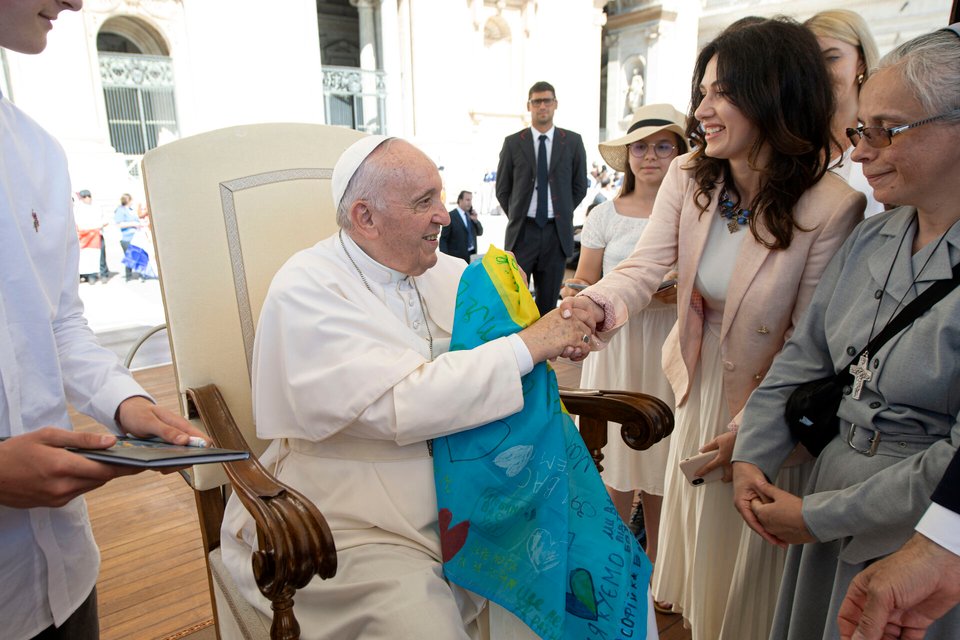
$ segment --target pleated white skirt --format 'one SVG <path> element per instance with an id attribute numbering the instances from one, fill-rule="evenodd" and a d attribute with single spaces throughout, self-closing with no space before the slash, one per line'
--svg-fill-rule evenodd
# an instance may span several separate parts
<path id="1" fill-rule="evenodd" d="M 732 484 L 719 481 L 693 487 L 678 468 L 680 460 L 697 454 L 702 446 L 727 430 L 731 417 L 724 400 L 718 328 L 705 323 L 700 362 L 691 384 L 690 392 L 684 404 L 676 411 L 676 424 L 668 456 L 664 502 L 661 517 L 658 559 L 654 569 L 653 592 L 657 600 L 673 603 L 691 629 L 694 640 L 764 640 L 769 636 L 786 552 L 765 542 L 747 527 L 733 505 Z M 805 474 L 798 466 L 781 473 L 777 485 L 798 494 Z"/>

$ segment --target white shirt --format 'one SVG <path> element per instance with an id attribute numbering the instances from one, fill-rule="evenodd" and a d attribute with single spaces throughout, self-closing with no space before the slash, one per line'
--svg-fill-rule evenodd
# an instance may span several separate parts
<path id="1" fill-rule="evenodd" d="M 81 230 L 101 229 L 103 226 L 103 217 L 99 211 L 91 204 L 79 200 L 74 207 L 74 213 L 77 229 Z"/>
<path id="2" fill-rule="evenodd" d="M 537 173 L 536 168 L 536 164 L 539 160 L 539 139 L 541 135 L 546 135 L 545 146 L 547 154 L 546 160 L 549 174 L 549 169 L 552 151 L 552 143 L 556 128 L 552 127 L 546 132 L 541 132 L 532 127 L 530 129 L 532 137 L 535 162 L 534 169 L 534 177 Z M 535 219 L 537 211 L 537 196 L 540 185 L 535 184 L 534 192 L 528 209 L 527 216 Z M 553 209 L 549 184 L 547 186 L 548 219 L 554 218 L 554 213 Z"/>
<path id="3" fill-rule="evenodd" d="M 916 530 L 932 541 L 947 549 L 956 555 L 960 556 L 960 515 L 935 502 L 930 505 L 918 524 Z"/>
<path id="4" fill-rule="evenodd" d="M 116 429 L 113 418 L 119 403 L 130 396 L 147 395 L 120 365 L 114 354 L 98 345 L 83 316 L 83 307 L 78 295 L 78 247 L 65 154 L 58 143 L 20 110 L 0 95 L 0 237 L 4 242 L 0 257 L 0 436 L 17 436 L 49 425 L 71 430 L 67 409 L 67 399 L 80 411 Z M 51 624 L 61 624 L 86 599 L 96 582 L 100 557 L 92 536 L 84 500 L 79 497 L 62 508 L 14 509 L 0 506 L 0 616 L 3 638 L 30 638 Z"/>
<path id="5" fill-rule="evenodd" d="M 476 237 L 475 231 L 472 226 L 472 220 L 467 213 L 458 206 L 455 208 L 462 220 L 464 225 L 468 231 L 470 240 L 471 238 L 474 242 L 468 243 L 468 250 L 472 251 L 476 249 L 475 237 Z"/>
<path id="6" fill-rule="evenodd" d="M 722 323 L 723 311 L 731 280 L 734 275 L 734 267 L 744 240 L 750 233 L 748 225 L 740 225 L 738 232 L 730 233 L 728 229 L 728 221 L 715 210 L 702 215 L 712 215 L 713 220 L 697 270 L 695 288 L 703 296 L 705 320 L 719 331 L 719 327 Z"/>

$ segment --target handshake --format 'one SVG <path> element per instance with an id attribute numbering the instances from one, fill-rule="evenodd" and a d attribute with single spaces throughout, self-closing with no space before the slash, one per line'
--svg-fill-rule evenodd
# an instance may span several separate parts
<path id="1" fill-rule="evenodd" d="M 568 358 L 574 361 L 582 361 L 591 351 L 600 349 L 602 344 L 596 336 L 596 328 L 603 323 L 604 313 L 601 307 L 585 296 L 565 298 L 559 307 L 551 311 L 518 334 L 528 348 L 535 364 L 550 359 L 561 357 Z"/>

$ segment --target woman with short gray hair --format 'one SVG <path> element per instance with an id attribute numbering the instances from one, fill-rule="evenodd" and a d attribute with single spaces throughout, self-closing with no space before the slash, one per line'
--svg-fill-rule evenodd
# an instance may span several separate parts
<path id="1" fill-rule="evenodd" d="M 951 29 L 916 37 L 884 58 L 861 92 L 859 119 L 864 125 L 846 130 L 859 162 L 879 201 L 902 206 L 860 224 L 823 274 L 807 313 L 747 405 L 733 457 L 736 507 L 752 529 L 770 542 L 790 546 L 771 638 L 789 640 L 837 639 L 837 611 L 852 578 L 868 564 L 898 549 L 911 535 L 930 502 L 930 496 L 960 443 L 960 323 L 960 288 L 955 287 L 960 263 L 960 86 L 960 36 Z M 796 444 L 799 432 L 792 433 L 783 414 L 788 399 L 799 385 L 842 372 L 860 355 L 838 407 L 839 427 L 820 454 L 802 498 L 778 489 L 769 483 Z M 907 305 L 939 281 L 946 294 L 872 353 L 863 350 Z M 960 608 L 955 608 L 928 629 L 927 639 L 960 638 Z"/>

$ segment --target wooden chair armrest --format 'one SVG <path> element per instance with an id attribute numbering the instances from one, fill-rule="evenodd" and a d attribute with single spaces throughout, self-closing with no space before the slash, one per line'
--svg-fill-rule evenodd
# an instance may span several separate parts
<path id="1" fill-rule="evenodd" d="M 334 576 L 337 568 L 336 548 L 332 534 L 323 516 L 314 504 L 298 492 L 280 482 L 269 473 L 253 455 L 248 460 L 224 463 L 225 470 L 239 499 L 257 523 L 259 549 L 254 552 L 252 560 L 254 576 L 261 593 L 272 602 L 274 613 L 271 638 L 299 638 L 299 626 L 293 614 L 293 597 L 297 589 L 303 588 L 317 575 L 324 579 Z M 235 449 L 250 450 L 216 385 L 211 384 L 203 387 L 188 389 L 187 394 L 209 434 L 218 446 Z"/>
<path id="2" fill-rule="evenodd" d="M 580 416 L 580 433 L 598 468 L 602 471 L 602 449 L 607 443 L 607 422 L 621 423 L 621 437 L 628 446 L 636 450 L 644 450 L 671 434 L 674 427 L 674 417 L 671 408 L 656 397 L 636 392 L 587 389 L 575 389 L 560 387 L 560 397 L 568 412 Z"/>

